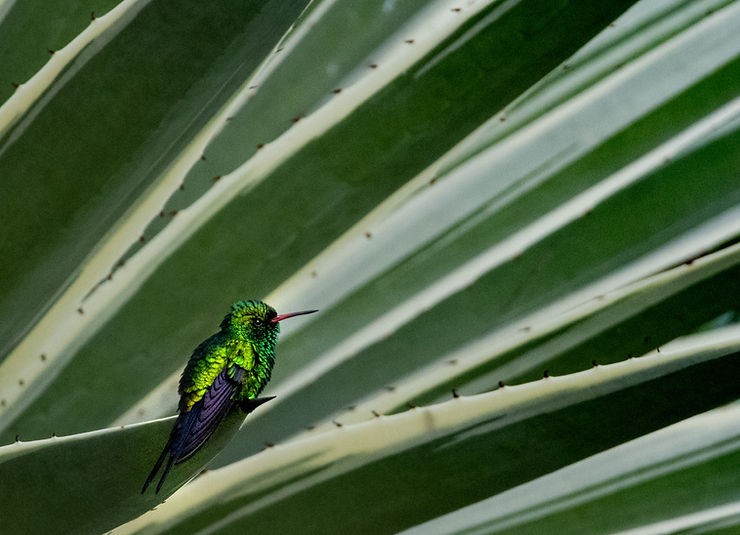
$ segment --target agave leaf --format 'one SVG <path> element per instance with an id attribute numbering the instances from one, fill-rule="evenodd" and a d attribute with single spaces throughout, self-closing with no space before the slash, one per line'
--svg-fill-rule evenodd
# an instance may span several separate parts
<path id="1" fill-rule="evenodd" d="M 740 460 L 740 406 L 736 403 L 689 419 L 611 449 L 485 500 L 405 531 L 403 535 L 428 534 L 487 534 L 500 533 L 523 534 L 561 533 L 586 534 L 611 533 L 629 534 L 690 533 L 717 533 L 737 527 L 739 509 L 737 484 L 737 467 Z"/>
<path id="2" fill-rule="evenodd" d="M 476 346 L 459 352 L 460 364 L 473 369 L 456 371 L 451 380 L 449 361 L 444 361 L 448 379 L 412 402 L 421 403 L 431 396 L 445 394 L 454 386 L 462 393 L 479 391 L 500 380 L 514 384 L 539 377 L 544 369 L 555 375 L 562 375 L 583 369 L 590 362 L 595 365 L 616 362 L 652 351 L 661 352 L 660 346 L 720 315 L 734 305 L 733 297 L 740 288 L 740 247 L 734 246 L 686 265 L 682 265 L 595 299 L 550 321 L 526 330 L 531 335 L 524 337 L 514 329 L 494 333 L 495 339 L 482 339 Z M 515 339 L 517 333 L 520 342 L 509 350 L 503 341 L 496 343 L 499 338 Z M 482 365 L 473 368 L 474 358 L 465 359 L 466 352 L 471 356 L 481 354 Z M 431 383 L 431 373 L 419 372 Z M 502 347 L 497 353 L 491 354 L 490 347 Z"/>
<path id="3" fill-rule="evenodd" d="M 439 359 L 455 359 L 470 344 L 480 342 L 493 331 L 507 327 L 532 328 L 532 319 L 553 316 L 633 281 L 698 256 L 737 236 L 740 195 L 730 148 L 738 142 L 737 121 L 740 102 L 725 94 L 725 104 L 706 115 L 706 108 L 668 138 L 653 123 L 663 112 L 671 116 L 682 103 L 715 84 L 721 84 L 728 71 L 720 68 L 676 98 L 674 85 L 665 88 L 666 108 L 654 112 L 615 135 L 573 164 L 543 175 L 549 180 L 531 191 L 524 187 L 524 199 L 493 196 L 489 213 L 471 215 L 471 221 L 449 228 L 449 233 L 421 249 L 339 303 L 323 317 L 284 342 L 273 388 L 281 394 L 281 402 L 271 407 L 264 434 L 277 441 L 326 417 L 336 410 L 356 405 L 359 400 L 383 388 L 396 386 L 400 378 Z M 452 174 L 397 209 L 425 221 L 438 211 L 421 199 L 437 196 L 439 205 L 468 183 L 490 184 L 504 142 L 500 142 L 454 170 Z M 648 80 L 664 61 L 671 64 L 681 53 L 696 49 L 702 35 L 716 34 L 718 19 L 687 36 L 682 34 L 665 44 L 665 54 L 654 51 L 649 58 L 638 58 L 639 67 L 615 77 L 625 82 L 625 86 L 603 84 L 615 92 L 592 104 L 593 119 L 636 80 L 624 77 L 631 73 Z M 633 136 L 648 136 L 656 146 L 627 165 L 591 174 L 596 161 L 619 162 L 610 153 Z M 543 213 L 541 204 L 528 211 L 526 203 L 548 198 L 554 187 L 571 196 Z M 540 120 L 547 126 L 535 146 L 547 151 L 561 123 L 547 116 Z M 598 181 L 573 196 L 571 178 L 585 176 Z M 517 132 L 520 144 L 545 128 L 539 123 Z M 584 108 L 570 103 L 574 125 L 582 124 Z M 570 370 L 589 367 L 594 357 L 583 353 Z M 713 168 L 711 188 L 697 181 L 696 176 Z M 513 161 L 529 163 L 535 156 L 517 152 Z M 400 217 L 387 226 L 388 241 L 395 235 Z M 524 223 L 522 214 L 537 214 L 535 221 Z M 740 66 L 735 58 L 726 68 L 732 72 Z M 454 181 L 438 195 L 432 190 L 445 187 L 445 179 Z M 676 327 L 690 333 L 692 321 Z M 696 318 L 694 326 L 711 318 Z M 663 77 L 655 77 L 655 91 Z M 221 460 L 236 460 L 227 453 Z M 560 118 L 560 109 L 551 114 Z"/>
<path id="4" fill-rule="evenodd" d="M 175 186 L 167 185 L 164 197 L 160 176 L 174 158 L 211 119 L 250 72 L 256 68 L 303 7 L 304 1 L 279 2 L 281 9 L 273 9 L 271 2 L 255 2 L 251 9 L 243 9 L 243 3 L 225 1 L 207 10 L 199 2 L 185 2 L 175 11 L 168 2 L 126 2 L 95 22 L 86 14 L 90 26 L 66 47 L 50 58 L 42 76 L 23 86 L 2 106 L 0 165 L 3 171 L 1 223 L 8 238 L 2 241 L 3 272 L 0 281 L 0 359 L 4 357 L 81 272 L 94 249 L 104 249 L 114 223 L 143 199 L 139 198 L 147 192 L 158 211 Z M 112 270 L 115 259 L 97 258 L 91 274 L 82 279 L 52 321 L 73 315 L 87 293 Z M 48 351 L 36 348 L 30 353 L 46 353 L 50 365 L 57 354 L 52 344 Z M 24 7 L 20 1 L 7 17 Z M 142 225 L 129 240 L 139 239 Z M 36 96 L 27 108 L 29 92 Z M 25 378 L 32 390 L 32 377 Z"/>
<path id="5" fill-rule="evenodd" d="M 398 187 L 582 45 L 631 2 L 611 4 L 607 10 L 576 15 L 576 2 L 554 7 L 548 2 L 530 0 L 503 5 L 484 3 L 459 14 L 445 3 L 435 4 L 414 15 L 402 29 L 424 28 L 424 22 L 443 20 L 430 26 L 429 35 L 400 39 L 399 33 L 389 35 L 381 47 L 370 41 L 367 54 L 379 56 L 377 69 L 367 67 L 363 78 L 320 109 L 296 123 L 286 134 L 220 180 L 132 256 L 108 285 L 103 285 L 84 302 L 84 317 L 70 310 L 61 312 L 50 333 L 41 322 L 7 361 L 2 377 L 8 377 L 6 408 L 0 420 L 6 442 L 19 432 L 24 438 L 87 429 L 108 424 L 183 364 L 184 356 L 213 329 L 214 321 L 236 297 L 265 295 Z M 491 52 L 519 46 L 522 28 L 526 28 L 531 44 L 511 61 Z M 462 93 L 456 89 L 456 73 L 463 72 L 481 81 Z M 315 61 L 322 66 L 343 44 L 333 42 L 324 55 L 316 54 Z M 70 378 L 95 377 L 73 393 L 69 388 Z M 28 363 L 24 355 L 45 353 L 47 364 Z M 195 157 L 189 162 L 195 174 L 199 162 L 207 167 L 209 148 L 205 147 L 206 162 Z M 368 152 L 373 155 L 366 165 L 357 168 L 358 155 Z M 414 126 L 389 129 L 389 119 Z M 21 397 L 17 382 L 21 376 L 26 386 Z M 120 393 L 115 398 L 102 394 L 113 389 Z M 540 25 L 529 28 L 534 13 Z M 289 35 L 283 52 L 291 52 Z M 322 12 L 316 6 L 306 17 Z M 293 123 L 285 116 L 286 129 Z"/>
<path id="6" fill-rule="evenodd" d="M 542 377 L 543 371 L 555 375 L 562 375 L 597 365 L 616 362 L 648 352 L 661 353 L 660 346 L 689 329 L 693 329 L 732 306 L 738 291 L 739 278 L 740 246 L 736 245 L 686 265 L 682 265 L 589 301 L 560 315 L 550 316 L 545 313 L 492 332 L 418 370 L 413 374 L 398 381 L 392 390 L 381 389 L 348 410 L 334 412 L 327 422 L 315 427 L 319 429 L 331 428 L 332 422 L 355 423 L 372 417 L 373 412 L 390 413 L 407 410 L 409 405 L 424 405 L 448 399 L 451 391 L 467 395 L 489 390 L 500 382 L 510 385 Z M 228 453 L 216 462 L 225 463 Z"/>
<path id="7" fill-rule="evenodd" d="M 48 3 L 37 0 L 18 2 L 10 0 L 0 3 L 0 63 L 3 67 L 3 83 L 0 87 L 0 103 L 5 102 L 15 91 L 13 84 L 22 84 L 32 77 L 48 60 L 51 52 L 55 53 L 69 43 L 88 25 L 94 17 L 98 20 L 118 4 L 120 0 L 73 0 L 63 3 Z M 6 124 L 2 124 L 0 132 L 4 132 Z M 121 4 L 132 4 L 129 0 Z M 38 16 L 43 12 L 45 16 Z"/>
<path id="8" fill-rule="evenodd" d="M 380 418 L 270 448 L 257 455 L 202 476 L 158 509 L 115 531 L 119 533 L 190 532 L 226 533 L 247 524 L 254 530 L 336 532 L 341 529 L 367 533 L 391 533 L 502 492 L 614 446 L 735 399 L 740 392 L 730 376 L 738 371 L 739 332 L 736 326 L 720 332 L 688 339 L 661 354 L 643 357 L 574 374 L 511 387 Z M 710 389 L 697 388 L 697 384 L 713 385 Z M 357 514 L 358 504 L 362 504 L 362 514 Z M 328 514 L 316 515 L 318 509 Z"/>
<path id="9" fill-rule="evenodd" d="M 120 533 L 271 531 L 445 532 L 502 530 L 512 532 L 731 530 L 737 523 L 737 411 L 732 407 L 681 422 L 740 397 L 737 307 L 740 216 L 739 156 L 740 2 L 729 0 L 643 1 L 612 22 L 632 1 L 595 6 L 577 1 L 334 0 L 183 3 L 179 13 L 160 0 L 73 0 L 56 23 L 30 16 L 37 2 L 0 1 L 0 75 L 23 84 L 0 91 L 0 209 L 2 269 L 0 276 L 0 442 L 3 529 L 23 534 L 53 524 L 62 532 L 99 532 L 131 520 Z M 172 420 L 130 424 L 175 412 L 177 377 L 191 348 L 214 330 L 231 301 L 261 296 L 281 310 L 315 306 L 323 312 L 286 324 L 270 389 L 281 396 L 254 416 L 243 433 L 236 414 L 199 458 L 177 467 L 160 496 L 137 494 L 165 440 Z M 207 463 L 221 467 L 197 478 L 155 511 L 139 516 L 193 477 Z M 117 428 L 30 442 L 26 439 L 113 426 Z"/>
<path id="10" fill-rule="evenodd" d="M 234 410 L 224 419 L 211 440 L 187 462 L 173 466 L 160 492 L 154 493 L 158 477 L 144 494 L 139 493 L 143 484 L 167 440 L 174 421 L 172 417 L 144 423 L 28 442 L 17 442 L 0 448 L 0 476 L 4 498 L 0 507 L 4 533 L 31 533 L 39 531 L 40 526 L 53 526 L 56 533 L 100 533 L 138 516 L 160 503 L 200 472 L 234 435 L 245 419 L 241 410 Z"/>

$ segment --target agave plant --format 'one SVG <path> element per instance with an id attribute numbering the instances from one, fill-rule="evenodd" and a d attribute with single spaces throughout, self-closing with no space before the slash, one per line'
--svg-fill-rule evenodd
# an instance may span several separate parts
<path id="1" fill-rule="evenodd" d="M 694 533 L 738 529 L 740 520 L 740 327 L 737 322 L 740 290 L 740 40 L 740 2 L 728 0 L 589 2 L 572 0 L 252 1 L 75 0 L 51 3 L 0 1 L 0 153 L 2 221 L 0 296 L 0 520 L 3 533 L 191 533 L 269 532 L 274 533 Z M 138 493 L 172 426 L 179 374 L 193 348 L 214 331 L 232 301 L 261 297 L 279 310 L 322 309 L 284 327 L 269 393 L 278 397 L 246 418 L 234 413 L 197 457 L 175 467 L 161 493 Z"/>

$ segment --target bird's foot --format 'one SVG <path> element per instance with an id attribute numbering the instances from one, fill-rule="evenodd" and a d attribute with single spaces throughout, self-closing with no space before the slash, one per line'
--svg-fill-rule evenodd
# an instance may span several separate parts
<path id="1" fill-rule="evenodd" d="M 245 414 L 249 414 L 262 404 L 275 398 L 277 396 L 270 396 L 266 397 L 256 398 L 243 400 L 239 402 L 239 406 Z"/>

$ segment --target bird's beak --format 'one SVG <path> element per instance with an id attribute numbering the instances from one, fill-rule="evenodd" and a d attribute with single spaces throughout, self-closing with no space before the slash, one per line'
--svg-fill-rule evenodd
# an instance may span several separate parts
<path id="1" fill-rule="evenodd" d="M 282 314 L 275 316 L 271 321 L 272 323 L 276 323 L 288 318 L 296 316 L 309 314 L 317 312 L 319 310 L 308 310 L 306 311 L 294 312 L 290 313 Z"/>

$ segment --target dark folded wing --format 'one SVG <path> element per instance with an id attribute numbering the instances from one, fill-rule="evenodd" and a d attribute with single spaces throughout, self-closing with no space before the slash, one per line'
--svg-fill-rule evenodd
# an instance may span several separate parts
<path id="1" fill-rule="evenodd" d="M 245 371 L 235 365 L 232 369 L 233 376 L 229 376 L 229 369 L 225 367 L 223 371 L 217 376 L 212 385 L 206 392 L 203 398 L 194 405 L 189 412 L 181 415 L 182 421 L 180 430 L 176 441 L 172 448 L 172 452 L 176 464 L 185 461 L 195 454 L 207 441 L 235 403 L 232 398 L 236 390 L 240 385 Z"/>

